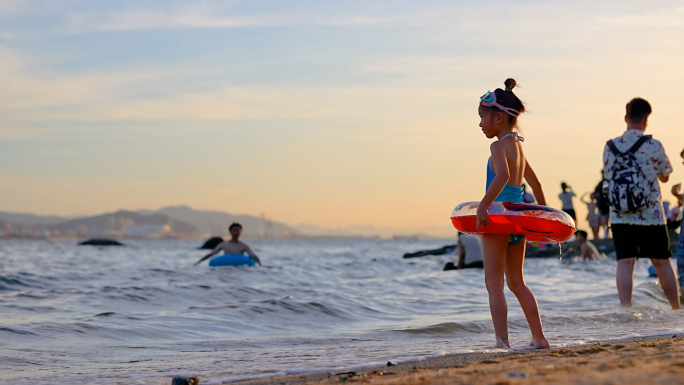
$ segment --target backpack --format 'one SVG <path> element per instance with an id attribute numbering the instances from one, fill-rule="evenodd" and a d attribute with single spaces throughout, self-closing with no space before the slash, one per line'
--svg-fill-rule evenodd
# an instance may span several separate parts
<path id="1" fill-rule="evenodd" d="M 635 154 L 638 150 L 646 141 L 650 140 L 652 136 L 648 135 L 642 137 L 629 149 L 625 152 L 620 152 L 615 145 L 612 140 L 608 140 L 607 145 L 616 158 L 608 173 L 609 177 L 604 182 L 603 189 L 604 196 L 611 207 L 616 211 L 622 213 L 632 213 L 641 211 L 651 205 L 649 199 L 653 185 L 653 181 L 648 180 L 638 163 Z"/>

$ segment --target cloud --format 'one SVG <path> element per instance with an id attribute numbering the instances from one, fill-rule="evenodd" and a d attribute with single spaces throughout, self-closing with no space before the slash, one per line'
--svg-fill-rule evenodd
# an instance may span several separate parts
<path id="1" fill-rule="evenodd" d="M 67 15 L 67 22 L 63 30 L 74 33 L 92 30 L 123 31 L 166 29 L 228 29 L 252 27 L 326 26 L 333 27 L 366 26 L 394 24 L 418 27 L 432 25 L 440 19 L 445 23 L 453 21 L 455 16 L 463 13 L 464 7 L 449 7 L 404 13 L 400 13 L 384 10 L 375 14 L 371 11 L 358 13 L 347 9 L 318 11 L 306 9 L 301 9 L 278 13 L 267 12 L 247 13 L 240 14 L 223 6 L 213 6 L 204 4 L 162 9 L 131 9 L 123 11 L 95 12 L 72 12 Z M 342 14 L 341 16 L 330 16 L 331 13 Z"/>
<path id="2" fill-rule="evenodd" d="M 15 15 L 26 11 L 27 5 L 30 2 L 26 0 L 2 0 L 0 3 L 0 18 L 3 18 Z"/>
<path id="3" fill-rule="evenodd" d="M 319 86 L 283 85 L 231 85 L 223 80 L 210 89 L 197 91 L 183 85 L 169 86 L 188 76 L 187 63 L 158 66 L 137 69 L 65 74 L 37 68 L 39 59 L 0 46 L 0 113 L 4 117 L 0 128 L 0 140 L 21 140 L 62 133 L 86 130 L 84 123 L 207 122 L 258 120 L 325 120 L 390 117 L 396 115 L 394 111 L 400 109 L 404 118 L 431 104 L 454 97 L 448 87 L 379 84 L 374 86 L 356 85 Z M 144 92 L 149 89 L 160 90 L 152 96 Z"/>

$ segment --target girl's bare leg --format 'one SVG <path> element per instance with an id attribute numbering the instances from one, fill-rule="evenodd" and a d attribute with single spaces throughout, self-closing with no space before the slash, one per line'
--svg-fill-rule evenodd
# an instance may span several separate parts
<path id="1" fill-rule="evenodd" d="M 485 282 L 487 290 L 489 294 L 489 304 L 492 317 L 496 340 L 496 348 L 510 348 L 507 325 L 507 305 L 504 293 L 504 277 L 506 254 L 510 239 L 509 235 L 489 234 L 483 235 L 483 259 L 485 275 Z"/>
<path id="2" fill-rule="evenodd" d="M 538 305 L 536 299 L 531 291 L 526 285 L 524 281 L 523 272 L 524 258 L 526 243 L 523 241 L 513 245 L 508 245 L 507 256 L 505 262 L 505 273 L 507 282 L 510 289 L 516 296 L 522 308 L 530 328 L 532 335 L 532 340 L 529 347 L 538 349 L 549 348 L 550 346 L 543 332 Z"/>

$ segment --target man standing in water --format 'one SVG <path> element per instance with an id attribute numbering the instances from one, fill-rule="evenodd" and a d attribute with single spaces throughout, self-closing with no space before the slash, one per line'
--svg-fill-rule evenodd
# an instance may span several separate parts
<path id="1" fill-rule="evenodd" d="M 626 105 L 626 116 L 627 130 L 623 135 L 607 142 L 603 152 L 605 187 L 610 205 L 610 217 L 617 260 L 616 282 L 620 301 L 622 305 L 632 305 L 633 276 L 636 259 L 642 257 L 650 258 L 655 268 L 662 287 L 673 309 L 680 309 L 677 280 L 670 261 L 671 253 L 669 239 L 658 180 L 666 183 L 673 169 L 661 143 L 643 134 L 647 126 L 648 118 L 652 111 L 649 102 L 640 98 L 635 98 Z"/>
<path id="2" fill-rule="evenodd" d="M 225 241 L 219 244 L 208 254 L 195 263 L 195 266 L 214 255 L 223 250 L 225 254 L 242 254 L 246 252 L 249 256 L 256 260 L 256 261 L 260 266 L 262 265 L 257 255 L 244 243 L 238 240 L 242 230 L 242 226 L 238 223 L 234 223 L 229 226 L 229 231 L 231 235 L 231 239 L 229 241 Z"/>
<path id="3" fill-rule="evenodd" d="M 684 218 L 680 210 L 679 218 L 682 217 L 681 221 L 676 257 L 678 274 L 680 290 L 680 294 L 684 292 Z M 684 197 L 681 192 L 681 182 L 672 187 L 671 193 L 677 198 L 678 202 L 678 206 L 681 210 L 684 209 L 683 205 L 684 203 Z M 681 157 L 684 162 L 684 149 L 680 154 Z"/>

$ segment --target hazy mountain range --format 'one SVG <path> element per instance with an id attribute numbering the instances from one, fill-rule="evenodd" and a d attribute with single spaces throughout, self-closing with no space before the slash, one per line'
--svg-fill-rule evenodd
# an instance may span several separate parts
<path id="1" fill-rule="evenodd" d="M 217 211 L 196 210 L 183 205 L 165 207 L 155 211 L 149 210 L 128 211 L 124 210 L 93 216 L 73 217 L 43 216 L 31 214 L 0 212 L 0 225 L 4 228 L 6 224 L 24 226 L 30 226 L 39 231 L 56 228 L 66 231 L 75 231 L 88 228 L 88 234 L 104 233 L 106 229 L 111 229 L 127 225 L 146 226 L 168 225 L 174 233 L 193 234 L 197 236 L 227 235 L 227 227 L 234 222 L 242 223 L 244 238 L 288 238 L 311 237 L 375 237 L 390 238 L 394 236 L 448 237 L 455 236 L 455 231 L 447 224 L 442 227 L 427 227 L 407 229 L 355 225 L 336 228 L 330 228 L 308 224 L 293 225 L 271 220 L 267 218 L 248 215 L 238 215 Z"/>

